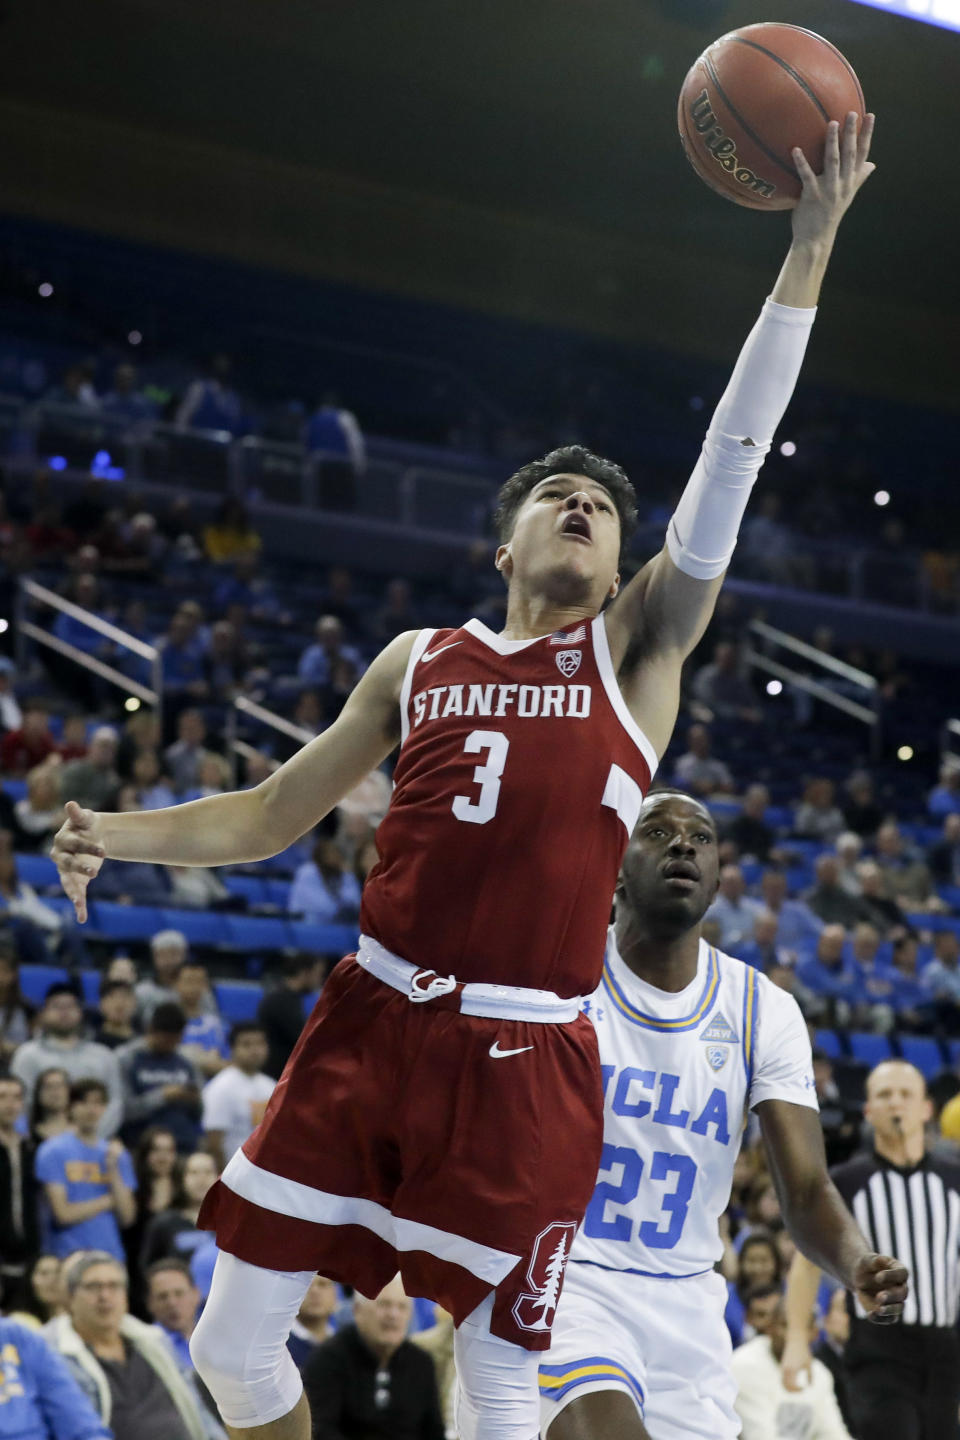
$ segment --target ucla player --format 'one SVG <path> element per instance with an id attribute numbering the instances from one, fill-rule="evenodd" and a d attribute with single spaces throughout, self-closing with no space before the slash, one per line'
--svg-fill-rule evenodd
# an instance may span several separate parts
<path id="1" fill-rule="evenodd" d="M 727 1286 L 713 1267 L 723 1251 L 717 1223 L 728 1201 L 747 1111 L 756 1107 L 787 1226 L 800 1249 L 856 1293 L 873 1318 L 884 1323 L 900 1316 L 906 1292 L 906 1270 L 892 1257 L 873 1255 L 827 1174 L 806 1027 L 795 1001 L 756 971 L 702 941 L 698 926 L 718 887 L 717 836 L 711 816 L 702 803 L 674 791 L 647 797 L 623 863 L 601 986 L 587 1002 L 599 1039 L 604 1091 L 604 1145 L 599 1180 L 571 1253 L 549 1353 L 540 1370 L 543 1433 L 553 1440 L 722 1440 L 740 1434 L 724 1312 Z"/>

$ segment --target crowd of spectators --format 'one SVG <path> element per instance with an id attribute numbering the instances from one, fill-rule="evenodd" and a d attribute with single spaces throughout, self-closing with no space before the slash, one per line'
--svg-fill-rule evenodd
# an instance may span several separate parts
<path id="1" fill-rule="evenodd" d="M 204 1195 L 262 1115 L 326 968 L 314 953 L 279 956 L 254 1019 L 231 1024 L 220 1013 L 213 984 L 240 961 L 195 947 L 168 925 L 120 952 L 78 928 L 55 894 L 20 878 L 17 861 L 47 853 L 69 799 L 99 809 L 152 809 L 259 782 L 301 742 L 259 731 L 237 770 L 224 730 L 227 704 L 240 691 L 262 697 L 311 736 L 333 721 L 374 653 L 396 633 L 473 609 L 498 625 L 502 600 L 475 550 L 444 601 L 397 578 L 376 585 L 337 565 L 311 600 L 311 624 L 264 562 L 260 538 L 242 506 L 228 501 L 210 526 L 198 525 L 184 500 L 156 518 L 94 479 L 61 507 L 42 473 L 0 526 L 6 568 L 53 579 L 78 606 L 159 648 L 165 683 L 165 714 L 123 709 L 99 678 L 54 655 L 46 667 L 0 659 L 0 1268 L 13 1345 L 39 1385 L 80 1387 L 64 1436 L 220 1437 L 222 1430 L 189 1361 L 189 1337 L 209 1286 L 217 1248 L 197 1223 Z M 948 1043 L 960 1034 L 960 771 L 946 759 L 934 787 L 905 814 L 867 767 L 806 764 L 777 775 L 778 804 L 755 763 L 777 737 L 768 707 L 743 671 L 737 641 L 715 632 L 689 669 L 684 723 L 661 778 L 708 800 L 720 822 L 723 871 L 703 933 L 795 995 L 818 1040 L 814 1069 L 830 1156 L 843 1159 L 859 1137 L 856 1057 L 846 1050 L 849 1031 L 892 1044 L 920 1036 L 940 1048 L 943 1098 L 959 1088 Z M 374 1301 L 356 1303 L 320 1277 L 305 1300 L 290 1342 L 315 1407 L 316 1434 L 451 1434 L 452 1323 L 392 1285 Z M 389 802 L 390 777 L 374 771 L 317 830 L 283 856 L 282 911 L 318 924 L 356 926 L 364 881 L 377 859 L 374 831 Z M 779 1284 L 790 1253 L 772 1184 L 750 1131 L 726 1223 L 730 1329 L 735 1341 L 777 1332 Z M 107 860 L 90 895 L 122 906 L 207 911 L 245 906 L 228 873 Z M 46 618 L 57 639 L 147 684 L 143 659 L 66 611 Z M 30 1001 L 20 985 L 25 968 L 56 964 L 67 975 Z M 805 696 L 786 694 L 797 729 L 820 734 Z M 841 1319 L 829 1308 L 824 1317 L 824 1358 L 843 1344 Z M 843 1058 L 819 1050 L 821 1037 L 832 1036 Z M 98 972 L 95 1002 L 80 980 Z M 733 730 L 750 749 L 730 745 Z"/>

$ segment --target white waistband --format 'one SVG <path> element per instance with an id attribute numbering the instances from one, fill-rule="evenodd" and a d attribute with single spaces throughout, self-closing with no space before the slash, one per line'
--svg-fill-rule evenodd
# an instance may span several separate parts
<path id="1" fill-rule="evenodd" d="M 467 982 L 459 992 L 461 1014 L 546 1023 L 570 1023 L 582 1010 L 582 997 L 563 999 L 553 992 L 519 987 Z M 415 966 L 393 954 L 371 937 L 361 934 L 356 961 L 383 982 L 406 994 L 413 1003 L 428 1002 L 457 989 L 459 982 L 452 976 L 438 976 L 434 971 Z"/>

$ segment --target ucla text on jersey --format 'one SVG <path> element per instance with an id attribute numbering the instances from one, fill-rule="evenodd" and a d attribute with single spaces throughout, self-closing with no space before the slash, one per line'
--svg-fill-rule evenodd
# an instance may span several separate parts
<path id="1" fill-rule="evenodd" d="M 585 1006 L 598 1034 L 604 1091 L 604 1146 L 598 1182 L 570 1260 L 657 1276 L 689 1276 L 710 1270 L 722 1251 L 717 1222 L 727 1204 L 747 1109 L 764 1098 L 779 1098 L 814 1107 L 809 1040 L 801 1014 L 793 999 L 751 968 L 701 942 L 697 974 L 692 984 L 677 996 L 656 990 L 633 974 L 619 956 L 611 930 L 601 985 Z"/>

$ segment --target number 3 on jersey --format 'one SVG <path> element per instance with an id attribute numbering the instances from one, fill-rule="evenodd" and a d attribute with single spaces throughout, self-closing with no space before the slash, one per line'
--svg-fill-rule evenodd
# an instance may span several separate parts
<path id="1" fill-rule="evenodd" d="M 478 754 L 485 750 L 489 753 L 486 762 L 474 768 L 473 781 L 481 787 L 479 796 L 474 800 L 462 795 L 455 796 L 452 803 L 453 813 L 459 821 L 476 824 L 484 824 L 491 820 L 496 812 L 499 796 L 501 781 L 509 747 L 509 739 L 501 732 L 477 730 L 470 733 L 464 743 L 464 751 L 468 754 Z"/>
<path id="2" fill-rule="evenodd" d="M 628 1241 L 632 1240 L 633 1222 L 623 1213 L 607 1219 L 607 1205 L 626 1207 L 637 1196 L 643 1171 L 643 1159 L 633 1149 L 604 1144 L 600 1173 L 621 1171 L 620 1184 L 605 1180 L 597 1184 L 582 1226 L 586 1235 L 599 1239 Z M 676 1186 L 661 1195 L 661 1217 L 668 1219 L 665 1227 L 653 1220 L 645 1220 L 639 1224 L 639 1239 L 647 1247 L 672 1250 L 680 1238 L 696 1178 L 696 1164 L 690 1157 L 658 1151 L 652 1155 L 649 1177 L 651 1181 L 663 1181 L 673 1174 L 677 1176 Z"/>

